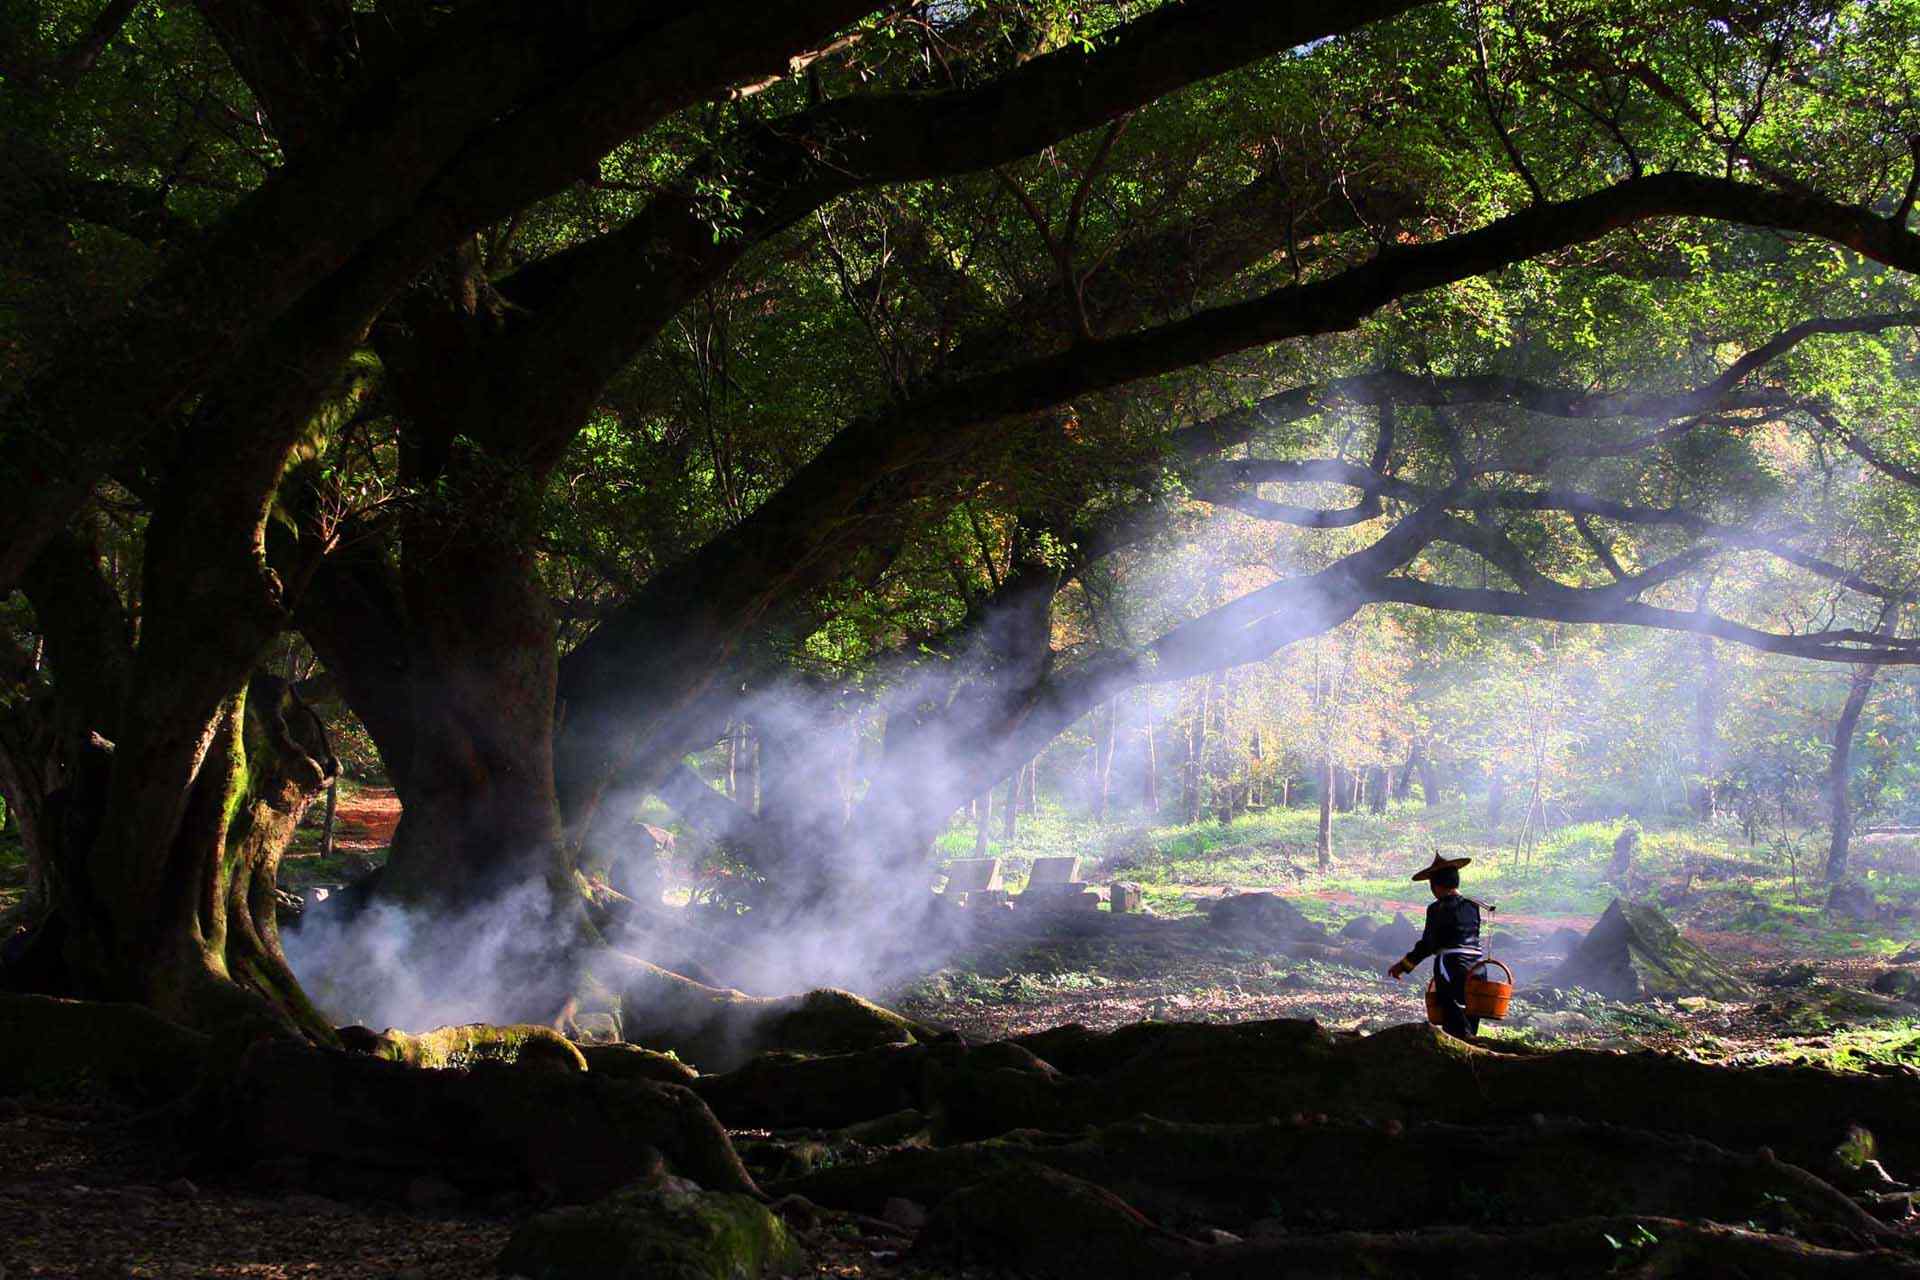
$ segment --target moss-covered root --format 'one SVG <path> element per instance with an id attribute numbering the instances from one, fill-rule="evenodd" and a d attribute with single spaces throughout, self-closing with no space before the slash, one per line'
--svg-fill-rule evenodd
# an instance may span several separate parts
<path id="1" fill-rule="evenodd" d="M 895 1195 L 932 1205 L 956 1191 L 1034 1164 L 1100 1183 L 1151 1215 L 1193 1217 L 1234 1230 L 1275 1217 L 1290 1230 L 1414 1230 L 1442 1221 L 1482 1229 L 1524 1228 L 1587 1216 L 1637 1214 L 1728 1221 L 1760 1221 L 1823 1242 L 1850 1246 L 1891 1240 L 1896 1234 L 1831 1185 L 1769 1156 L 1735 1154 L 1696 1140 L 1573 1122 L 1548 1122 L 1511 1127 L 1304 1125 L 1282 1122 L 1239 1125 L 1194 1125 L 1139 1119 L 1069 1137 L 1027 1132 L 949 1149 L 901 1151 L 869 1164 L 834 1166 L 770 1189 L 832 1207 L 876 1213 Z"/>
<path id="2" fill-rule="evenodd" d="M 413 1034 L 393 1028 L 378 1033 L 364 1027 L 344 1027 L 339 1034 L 347 1048 L 406 1065 L 431 1069 L 465 1069 L 480 1063 L 494 1063 L 561 1071 L 586 1072 L 590 1067 L 580 1048 L 551 1028 L 529 1024 L 502 1025 L 464 1024 Z"/>
<path id="3" fill-rule="evenodd" d="M 1227 1123 L 1306 1112 L 1373 1121 L 1422 1119 L 1467 1124 L 1513 1123 L 1537 1115 L 1569 1117 L 1637 1129 L 1693 1135 L 1727 1149 L 1752 1152 L 1764 1147 L 1805 1168 L 1820 1168 L 1853 1123 L 1873 1133 L 1888 1171 L 1905 1181 L 1920 1173 L 1920 1095 L 1910 1075 L 1844 1074 L 1807 1067 L 1747 1068 L 1705 1064 L 1670 1055 L 1579 1050 L 1517 1055 L 1463 1043 L 1426 1026 L 1408 1025 L 1363 1036 L 1330 1033 L 1310 1022 L 1280 1021 L 1233 1024 L 1144 1024 L 1110 1033 L 1044 1034 L 1022 1042 L 1067 1074 L 1059 1079 L 1012 1073 L 958 1077 L 940 1099 L 954 1136 L 982 1138 L 1024 1127 L 1068 1131 L 1146 1114 L 1183 1121 Z"/>
<path id="4" fill-rule="evenodd" d="M 746 1280 L 789 1271 L 802 1263 L 800 1251 L 784 1224 L 759 1202 L 745 1195 L 644 1186 L 625 1189 L 597 1203 L 547 1212 L 529 1219 L 516 1231 L 497 1262 L 499 1272 L 535 1280 Z"/>
<path id="5" fill-rule="evenodd" d="M 621 1020 L 625 1040 L 672 1051 L 704 1072 L 727 1072 L 762 1052 L 779 1051 L 818 1055 L 841 1054 L 882 1046 L 939 1040 L 948 1037 L 845 991 L 822 989 L 791 997 L 756 997 L 731 989 L 710 987 L 630 957 L 605 962 L 619 969 L 600 976 L 622 991 Z"/>
<path id="6" fill-rule="evenodd" d="M 141 1104 L 153 1104 L 181 1097 L 195 1085 L 205 1067 L 211 1040 L 137 1005 L 0 994 L 0 1095 L 107 1096 Z"/>
<path id="7" fill-rule="evenodd" d="M 576 1045 L 589 1070 L 608 1078 L 649 1080 L 658 1083 L 688 1085 L 700 1078 L 698 1071 L 671 1054 L 654 1051 L 626 1043 Z"/>
<path id="8" fill-rule="evenodd" d="M 571 1203 L 592 1199 L 653 1173 L 663 1155 L 669 1168 L 709 1188 L 754 1194 L 757 1190 L 719 1123 L 701 1100 L 684 1087 L 577 1072 L 506 1069 L 422 1070 L 357 1054 L 263 1043 L 242 1059 L 226 1111 L 242 1154 L 258 1157 L 298 1156 L 348 1177 L 367 1168 L 389 1173 L 433 1172 L 473 1192 L 505 1188 L 530 1190 Z"/>

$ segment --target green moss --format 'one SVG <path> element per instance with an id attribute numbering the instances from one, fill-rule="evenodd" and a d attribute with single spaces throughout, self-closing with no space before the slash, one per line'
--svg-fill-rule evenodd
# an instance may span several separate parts
<path id="1" fill-rule="evenodd" d="M 802 1254 L 784 1225 L 756 1200 L 741 1194 L 630 1187 L 594 1204 L 542 1213 L 520 1226 L 497 1262 L 500 1272 L 538 1280 L 747 1280 L 799 1266 Z"/>
<path id="2" fill-rule="evenodd" d="M 550 1028 L 526 1024 L 499 1026 L 488 1024 L 468 1024 L 441 1028 L 416 1035 L 390 1028 L 369 1046 L 375 1056 L 427 1069 L 466 1069 L 480 1063 L 499 1063 L 583 1072 L 590 1068 L 578 1047 Z"/>

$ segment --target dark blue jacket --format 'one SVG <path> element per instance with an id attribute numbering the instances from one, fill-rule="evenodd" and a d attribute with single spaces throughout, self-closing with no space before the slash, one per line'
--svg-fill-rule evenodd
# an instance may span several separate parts
<path id="1" fill-rule="evenodd" d="M 1456 947 L 1480 947 L 1481 909 L 1478 903 L 1456 892 L 1434 900 L 1428 907 L 1424 933 L 1406 957 L 1414 965 L 1441 951 Z"/>

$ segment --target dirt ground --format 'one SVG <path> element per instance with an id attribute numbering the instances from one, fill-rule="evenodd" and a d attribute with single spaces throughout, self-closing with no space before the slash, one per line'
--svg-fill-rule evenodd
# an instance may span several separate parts
<path id="1" fill-rule="evenodd" d="M 340 1201 L 300 1191 L 262 1192 L 248 1170 L 222 1178 L 181 1152 L 144 1141 L 128 1131 L 126 1114 L 85 1105 L 28 1105 L 0 1098 L 0 1280 L 199 1280 L 205 1278 L 368 1280 L 494 1280 L 496 1258 L 512 1233 L 515 1218 L 474 1212 L 425 1213 L 373 1201 Z M 899 1236 L 832 1215 L 801 1237 L 809 1263 L 796 1277 L 955 1277 L 960 1272 L 930 1271 L 907 1263 Z"/>
<path id="2" fill-rule="evenodd" d="M 8 1280 L 25 1277 L 88 1280 L 211 1277 L 289 1278 L 330 1277 L 405 1280 L 461 1280 L 493 1275 L 492 1260 L 506 1241 L 510 1225 L 498 1219 L 423 1215 L 385 1206 L 349 1205 L 307 1194 L 265 1194 L 198 1168 L 183 1153 L 149 1144 L 126 1131 L 126 1116 L 93 1108 L 51 1105 L 30 1107 L 0 1099 L 0 1273 Z"/>

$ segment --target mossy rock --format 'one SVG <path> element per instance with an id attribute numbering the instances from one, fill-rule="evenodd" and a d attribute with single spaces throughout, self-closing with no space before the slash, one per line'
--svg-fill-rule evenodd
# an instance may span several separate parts
<path id="1" fill-rule="evenodd" d="M 759 1202 L 744 1194 L 638 1187 L 625 1189 L 597 1203 L 538 1214 L 520 1226 L 497 1261 L 498 1272 L 538 1280 L 748 1280 L 800 1266 L 801 1252 L 784 1225 Z"/>
<path id="2" fill-rule="evenodd" d="M 208 1038 L 137 1005 L 0 994 L 0 1095 L 33 1095 L 64 1098 L 110 1097 L 148 1104 L 176 1098 L 190 1090 L 200 1078 L 210 1043 Z"/>
<path id="3" fill-rule="evenodd" d="M 586 1062 L 588 1069 L 599 1075 L 619 1079 L 642 1079 L 661 1083 L 686 1085 L 697 1079 L 700 1073 L 696 1069 L 672 1055 L 625 1043 L 576 1045 Z"/>
<path id="4" fill-rule="evenodd" d="M 466 1069 L 486 1063 L 585 1073 L 590 1066 L 579 1048 L 551 1028 L 528 1024 L 495 1025 L 482 1023 L 448 1026 L 415 1035 L 392 1027 L 378 1034 L 363 1027 L 343 1028 L 342 1037 L 348 1048 L 390 1061 L 427 1069 Z"/>
<path id="5" fill-rule="evenodd" d="M 1837 1027 L 1896 1018 L 1908 1011 L 1895 999 L 1820 980 L 1771 1005 L 1760 1007 L 1780 1025 L 1792 1031 L 1815 1034 Z"/>
<path id="6" fill-rule="evenodd" d="M 1899 1000 L 1920 1004 L 1920 967 L 1890 969 L 1878 974 L 1871 983 L 1871 989 L 1878 994 Z"/>
<path id="7" fill-rule="evenodd" d="M 1280 894 L 1268 892 L 1237 893 L 1217 900 L 1208 913 L 1208 922 L 1215 929 L 1246 940 L 1277 942 L 1304 941 L 1324 941 L 1327 936 L 1326 930 L 1303 913 L 1299 907 Z"/>
<path id="8" fill-rule="evenodd" d="M 1690 943 L 1657 907 L 1615 899 L 1592 929 L 1544 985 L 1563 989 L 1582 988 L 1617 1001 L 1670 1000 L 1686 996 L 1708 996 L 1720 999 L 1743 999 L 1751 996 L 1752 989 L 1697 945 Z"/>

